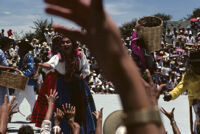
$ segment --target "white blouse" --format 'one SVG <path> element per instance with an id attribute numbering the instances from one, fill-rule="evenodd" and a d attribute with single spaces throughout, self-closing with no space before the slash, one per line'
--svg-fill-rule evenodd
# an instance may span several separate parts
<path id="1" fill-rule="evenodd" d="M 65 62 L 60 62 L 59 60 L 59 56 L 57 55 L 55 55 L 47 62 L 46 63 L 50 64 L 51 67 L 59 72 L 59 73 L 64 75 L 66 73 L 65 68 Z M 83 77 L 84 78 L 90 74 L 90 69 L 87 58 L 86 57 L 84 53 L 82 52 L 81 51 L 81 56 L 79 56 L 79 72 L 80 70 Z"/>

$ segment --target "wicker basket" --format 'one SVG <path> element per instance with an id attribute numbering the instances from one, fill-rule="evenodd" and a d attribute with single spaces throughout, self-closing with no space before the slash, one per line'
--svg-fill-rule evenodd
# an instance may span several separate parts
<path id="1" fill-rule="evenodd" d="M 4 71 L 0 71 L 0 86 L 1 86 L 14 89 L 21 90 L 25 90 L 28 80 L 29 80 L 28 77 L 24 76 L 23 73 L 22 73 L 18 71 L 18 74 L 15 74 L 10 72 Z"/>
<path id="2" fill-rule="evenodd" d="M 139 31 L 138 32 L 138 37 L 142 39 L 143 39 L 145 46 L 145 47 L 149 52 L 153 52 L 161 49 L 161 41 L 162 27 L 163 23 L 161 19 L 157 17 L 151 16 L 147 16 L 149 17 L 144 17 L 138 20 L 137 23 L 141 26 Z"/>

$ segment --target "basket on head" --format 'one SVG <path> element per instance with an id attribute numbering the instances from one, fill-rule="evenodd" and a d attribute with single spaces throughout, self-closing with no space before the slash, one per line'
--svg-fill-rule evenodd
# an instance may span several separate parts
<path id="1" fill-rule="evenodd" d="M 144 42 L 145 47 L 149 52 L 153 52 L 161 49 L 161 41 L 162 27 L 163 23 L 161 19 L 157 17 L 151 16 L 147 16 L 149 17 L 144 17 L 138 20 L 137 23 L 138 24 L 140 25 L 140 28 L 138 32 L 138 37 L 142 39 Z"/>

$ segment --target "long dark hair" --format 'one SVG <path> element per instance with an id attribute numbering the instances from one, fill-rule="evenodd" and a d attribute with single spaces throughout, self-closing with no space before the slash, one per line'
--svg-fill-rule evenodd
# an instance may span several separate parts
<path id="1" fill-rule="evenodd" d="M 14 40 L 11 39 L 7 37 L 3 37 L 1 38 L 0 39 L 0 49 L 4 49 L 6 47 L 4 46 L 11 45 L 13 41 L 14 44 Z"/>

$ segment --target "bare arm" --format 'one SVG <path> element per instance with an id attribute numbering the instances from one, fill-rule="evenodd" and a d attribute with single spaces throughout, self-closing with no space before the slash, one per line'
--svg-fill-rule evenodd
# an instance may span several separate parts
<path id="1" fill-rule="evenodd" d="M 4 66 L 0 65 L 0 71 L 2 69 L 6 70 L 7 69 L 14 70 L 16 68 L 12 67 Z"/>
<path id="2" fill-rule="evenodd" d="M 174 134 L 181 134 L 181 133 L 177 125 L 175 120 L 174 119 L 174 112 L 175 108 L 173 108 L 171 112 L 167 112 L 164 108 L 161 108 L 161 112 L 166 115 L 166 116 L 170 121 Z"/>
<path id="3" fill-rule="evenodd" d="M 15 107 L 16 107 L 17 103 L 14 103 L 15 97 L 12 98 L 9 104 L 8 101 L 8 97 L 9 96 L 5 95 L 4 100 L 4 102 L 2 106 L 1 107 L 1 114 L 0 129 L 0 133 L 2 134 L 6 134 L 8 121 L 9 121 L 9 116 L 12 112 Z"/>
<path id="4" fill-rule="evenodd" d="M 175 120 L 170 120 L 170 121 L 174 134 L 181 134 L 181 133 L 177 125 Z"/>
<path id="5" fill-rule="evenodd" d="M 49 69 L 53 69 L 50 64 L 46 63 L 39 63 L 38 65 L 43 68 Z"/>
<path id="6" fill-rule="evenodd" d="M 128 54 L 127 51 L 122 44 L 119 30 L 112 20 L 110 18 L 104 11 L 102 3 L 102 0 L 93 0 L 90 2 L 85 0 L 79 1 L 71 1 L 57 0 L 59 1 L 51 0 L 45 0 L 45 2 L 49 4 L 46 9 L 46 13 L 47 12 L 54 15 L 60 16 L 73 21 L 82 27 L 84 27 L 87 31 L 86 33 L 82 33 L 79 31 L 73 31 L 62 26 L 58 25 L 54 25 L 54 29 L 58 32 L 60 32 L 72 39 L 81 41 L 86 44 L 93 54 L 97 59 L 100 65 L 104 71 L 107 77 L 111 80 L 118 90 L 121 98 L 123 107 L 126 112 L 133 112 L 144 108 L 147 109 L 152 107 L 148 99 L 143 86 L 142 83 L 140 74 L 136 65 Z M 144 133 L 147 134 L 158 134 L 158 129 L 156 125 L 149 123 L 145 125 L 128 127 L 128 133 L 136 133 L 140 134 Z M 118 76 L 120 71 L 120 77 Z"/>
<path id="7" fill-rule="evenodd" d="M 51 120 L 52 115 L 54 106 L 55 99 L 57 98 L 57 93 L 55 89 L 53 93 L 52 94 L 52 89 L 50 90 L 50 94 L 48 97 L 46 94 L 46 97 L 48 101 L 48 108 L 45 118 L 45 120 Z"/>
<path id="8" fill-rule="evenodd" d="M 99 111 L 95 112 L 93 112 L 93 114 L 97 120 L 96 129 L 96 130 L 95 134 L 103 134 L 102 131 L 102 117 L 103 113 L 103 109 L 102 107 Z"/>
<path id="9" fill-rule="evenodd" d="M 64 109 L 63 113 L 64 111 L 64 116 L 67 121 L 69 125 L 72 130 L 72 134 L 80 134 L 80 126 L 76 121 L 75 123 L 75 119 L 76 107 L 66 103 L 67 104 L 63 105 L 63 111 Z"/>

